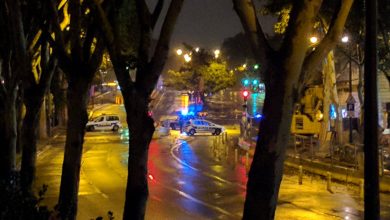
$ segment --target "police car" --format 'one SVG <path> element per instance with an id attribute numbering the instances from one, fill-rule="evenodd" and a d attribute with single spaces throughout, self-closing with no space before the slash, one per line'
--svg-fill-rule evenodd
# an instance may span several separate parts
<path id="1" fill-rule="evenodd" d="M 108 115 L 104 114 L 93 119 L 86 124 L 86 130 L 88 131 L 103 130 L 107 130 L 118 131 L 122 126 L 120 122 L 119 118 L 117 115 L 109 114 Z"/>
<path id="2" fill-rule="evenodd" d="M 196 133 L 210 133 L 214 135 L 218 135 L 222 133 L 225 129 L 223 126 L 219 125 L 216 124 L 206 120 L 198 119 L 192 119 L 187 122 L 185 127 L 185 131 L 187 134 L 192 136 L 193 135 Z"/>

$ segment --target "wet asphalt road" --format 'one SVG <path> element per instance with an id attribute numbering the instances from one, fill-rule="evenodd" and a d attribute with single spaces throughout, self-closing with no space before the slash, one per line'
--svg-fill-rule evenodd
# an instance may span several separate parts
<path id="1" fill-rule="evenodd" d="M 223 145 L 214 148 L 213 141 L 216 137 L 209 135 L 198 135 L 194 137 L 181 136 L 175 131 L 169 136 L 153 140 L 150 146 L 148 167 L 149 187 L 150 194 L 145 219 L 240 219 L 243 208 L 247 178 L 245 164 L 245 156 L 239 156 L 237 164 L 235 160 L 233 148 L 227 148 Z M 127 172 L 127 162 L 128 132 L 124 129 L 118 133 L 108 132 L 88 132 L 86 136 L 80 180 L 79 204 L 78 219 L 90 219 L 99 216 L 106 216 L 107 211 L 113 211 L 116 219 L 121 219 L 123 209 Z M 276 219 L 362 219 L 363 204 L 356 187 L 339 184 L 333 184 L 333 193 L 326 191 L 326 181 L 313 176 L 304 176 L 304 185 L 298 185 L 296 176 L 293 171 L 287 171 L 282 183 L 279 202 L 276 214 Z M 52 208 L 57 201 L 60 181 L 65 135 L 58 135 L 38 157 L 36 188 L 44 184 L 49 185 L 44 202 Z M 181 105 L 176 92 L 170 91 L 157 101 L 155 116 L 169 114 Z M 117 105 L 107 105 L 94 113 L 99 114 L 103 112 L 119 114 L 124 123 L 125 116 L 123 106 Z M 383 219 L 390 219 L 390 200 L 388 195 L 382 195 L 382 213 Z"/>

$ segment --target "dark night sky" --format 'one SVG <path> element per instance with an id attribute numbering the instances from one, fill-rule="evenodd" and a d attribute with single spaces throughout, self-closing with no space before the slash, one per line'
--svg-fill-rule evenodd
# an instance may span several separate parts
<path id="1" fill-rule="evenodd" d="M 171 49 L 181 46 L 182 41 L 194 46 L 198 46 L 202 48 L 213 49 L 219 48 L 225 38 L 233 36 L 242 30 L 241 24 L 238 17 L 233 9 L 233 5 L 231 0 L 185 0 L 182 10 L 178 19 L 172 39 Z M 271 26 L 269 25 L 264 25 L 265 31 L 270 31 Z M 157 0 L 147 0 L 152 5 L 156 4 Z M 160 19 L 160 27 L 162 21 Z M 165 10 L 166 10 L 168 6 L 167 4 Z"/>

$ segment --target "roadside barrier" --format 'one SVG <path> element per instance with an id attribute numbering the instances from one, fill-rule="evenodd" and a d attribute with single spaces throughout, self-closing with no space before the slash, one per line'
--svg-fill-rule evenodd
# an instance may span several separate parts
<path id="1" fill-rule="evenodd" d="M 299 172 L 298 179 L 299 185 L 302 185 L 303 181 L 303 168 L 301 164 L 299 167 Z"/>
<path id="2" fill-rule="evenodd" d="M 327 190 L 330 192 L 332 192 L 331 185 L 331 177 L 332 179 L 331 174 L 330 172 L 327 172 Z"/>
<path id="3" fill-rule="evenodd" d="M 239 162 L 238 161 L 238 150 L 236 147 L 234 151 L 235 151 L 235 163 Z"/>

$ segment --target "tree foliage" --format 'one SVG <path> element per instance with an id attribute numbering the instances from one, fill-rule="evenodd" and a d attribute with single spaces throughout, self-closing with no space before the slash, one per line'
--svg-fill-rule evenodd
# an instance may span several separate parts
<path id="1" fill-rule="evenodd" d="M 216 62 L 212 61 L 212 62 L 206 65 L 201 65 L 194 68 L 187 69 L 183 68 L 179 71 L 169 70 L 166 77 L 164 78 L 164 82 L 167 86 L 172 87 L 178 90 L 197 90 L 201 79 L 203 80 L 204 86 L 204 92 L 209 93 L 214 93 L 221 90 L 231 87 L 235 84 L 236 80 L 234 73 L 227 70 L 226 62 Z"/>
<path id="2" fill-rule="evenodd" d="M 249 42 L 248 42 L 244 33 L 241 32 L 235 35 L 235 36 L 224 39 L 221 49 L 221 53 L 225 60 L 226 60 L 227 64 L 230 69 L 234 68 L 248 62 L 248 60 L 254 60 L 254 57 Z"/>

